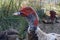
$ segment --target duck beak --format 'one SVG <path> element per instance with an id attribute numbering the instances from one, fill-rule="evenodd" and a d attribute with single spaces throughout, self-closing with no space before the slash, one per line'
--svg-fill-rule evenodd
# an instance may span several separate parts
<path id="1" fill-rule="evenodd" d="M 17 13 L 13 13 L 13 15 L 17 16 L 21 14 L 20 12 L 15 12 Z"/>

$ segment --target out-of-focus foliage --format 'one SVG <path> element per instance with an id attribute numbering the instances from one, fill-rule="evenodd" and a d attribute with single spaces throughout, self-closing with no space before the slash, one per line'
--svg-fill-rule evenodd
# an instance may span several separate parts
<path id="1" fill-rule="evenodd" d="M 24 36 L 22 35 L 26 35 L 23 33 L 26 31 L 24 31 L 27 25 L 28 25 L 26 21 L 23 17 L 18 16 L 14 16 L 12 15 L 13 13 L 18 11 L 20 7 L 20 2 L 21 4 L 22 0 L 0 0 L 0 31 L 1 31 L 11 28 L 17 29 L 20 33 L 20 35 L 23 39 Z"/>

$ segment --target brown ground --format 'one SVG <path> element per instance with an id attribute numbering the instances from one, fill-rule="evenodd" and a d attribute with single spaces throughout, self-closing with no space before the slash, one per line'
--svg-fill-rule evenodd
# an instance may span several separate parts
<path id="1" fill-rule="evenodd" d="M 60 35 L 60 19 L 59 21 L 58 19 L 59 23 L 49 24 L 45 24 L 41 23 L 40 26 L 41 30 L 47 33 L 52 33 L 50 32 L 55 33 L 59 33 Z"/>

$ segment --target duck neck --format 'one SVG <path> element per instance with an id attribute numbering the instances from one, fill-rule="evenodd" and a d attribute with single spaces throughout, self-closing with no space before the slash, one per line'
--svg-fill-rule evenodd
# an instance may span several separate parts
<path id="1" fill-rule="evenodd" d="M 30 27 L 31 26 L 37 27 L 38 23 L 37 17 L 34 16 L 34 15 L 30 15 L 26 17 L 27 21 Z"/>

